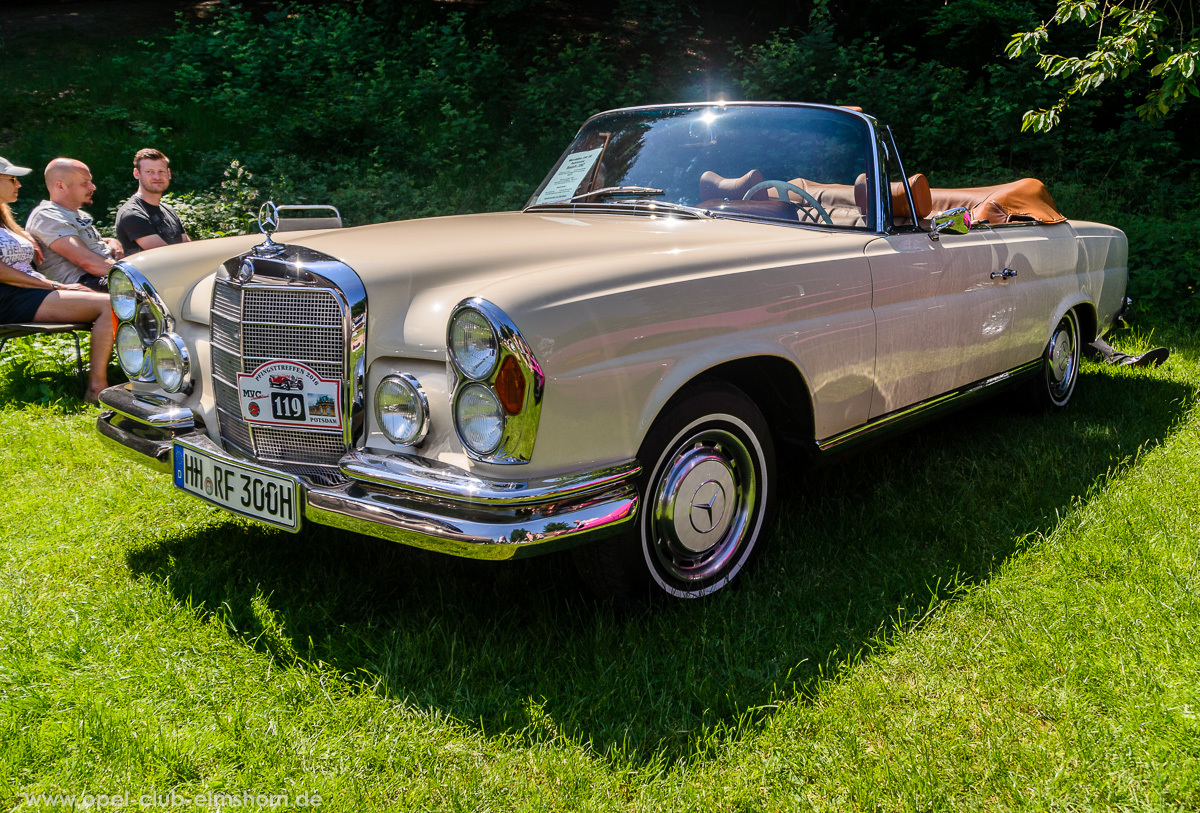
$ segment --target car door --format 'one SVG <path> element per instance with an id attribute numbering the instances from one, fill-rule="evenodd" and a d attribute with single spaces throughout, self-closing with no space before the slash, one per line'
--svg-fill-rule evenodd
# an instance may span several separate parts
<path id="1" fill-rule="evenodd" d="M 1016 363 L 1037 359 L 1045 349 L 1053 320 L 1061 313 L 1069 299 L 1077 298 L 1081 288 L 1089 289 L 1091 301 L 1099 301 L 1098 293 L 1104 283 L 1104 271 L 1097 269 L 1089 272 L 1085 254 L 1080 250 L 1078 236 L 1070 222 L 1051 225 L 1034 224 L 1004 227 L 993 230 L 992 234 L 997 241 L 997 262 L 1013 275 L 1006 282 L 1014 297 L 1016 312 L 1013 340 L 1020 358 Z"/>
<path id="2" fill-rule="evenodd" d="M 871 411 L 871 419 L 964 387 L 1022 363 L 1016 329 L 1016 300 L 999 258 L 1000 239 L 989 230 L 981 229 L 962 235 L 943 234 L 938 242 L 921 232 L 883 236 L 868 244 L 865 252 L 871 268 L 877 341 L 875 383 Z"/>

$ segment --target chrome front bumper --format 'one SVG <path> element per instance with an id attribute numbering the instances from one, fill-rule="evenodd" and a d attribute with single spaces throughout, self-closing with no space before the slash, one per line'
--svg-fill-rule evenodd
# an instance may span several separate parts
<path id="1" fill-rule="evenodd" d="M 411 455 L 382 455 L 355 449 L 340 460 L 341 475 L 348 481 L 331 487 L 300 476 L 304 517 L 309 521 L 463 557 L 486 559 L 508 559 L 564 548 L 618 532 L 633 521 L 638 509 L 638 496 L 633 481 L 641 467 L 634 461 L 615 467 L 540 480 L 498 482 L 482 479 L 463 469 Z M 128 383 L 102 391 L 97 428 L 105 442 L 121 454 L 170 476 L 172 469 L 173 440 L 183 440 L 215 456 L 235 462 L 241 461 L 212 442 L 192 411 L 160 397 L 135 394 Z M 247 461 L 260 468 L 272 469 L 257 461 Z"/>

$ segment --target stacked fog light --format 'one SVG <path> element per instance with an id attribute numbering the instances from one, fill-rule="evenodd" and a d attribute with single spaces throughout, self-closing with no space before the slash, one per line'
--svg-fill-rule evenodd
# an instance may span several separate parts
<path id="1" fill-rule="evenodd" d="M 120 366 L 131 379 L 148 382 L 154 379 L 167 392 L 189 391 L 191 387 L 190 364 L 186 346 L 180 337 L 171 332 L 174 320 L 150 283 L 135 269 L 118 263 L 109 274 L 109 292 L 112 309 L 117 321 L 115 347 Z"/>

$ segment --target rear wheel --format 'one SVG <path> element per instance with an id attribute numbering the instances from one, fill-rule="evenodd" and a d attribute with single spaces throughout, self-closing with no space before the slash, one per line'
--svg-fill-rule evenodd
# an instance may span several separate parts
<path id="1" fill-rule="evenodd" d="M 591 588 L 603 597 L 629 598 L 662 592 L 677 598 L 699 598 L 726 588 L 750 561 L 762 538 L 769 532 L 775 498 L 775 455 L 769 428 L 755 404 L 739 390 L 718 381 L 691 388 L 653 424 L 638 455 L 644 467 L 640 480 L 641 503 L 636 528 L 629 534 L 576 549 L 576 562 Z"/>
<path id="2" fill-rule="evenodd" d="M 1030 381 L 1025 390 L 1025 399 L 1034 410 L 1058 410 L 1064 408 L 1072 397 L 1078 380 L 1081 351 L 1081 337 L 1079 321 L 1074 310 L 1065 313 L 1051 333 L 1050 340 L 1043 354 L 1041 369 L 1035 378 Z"/>

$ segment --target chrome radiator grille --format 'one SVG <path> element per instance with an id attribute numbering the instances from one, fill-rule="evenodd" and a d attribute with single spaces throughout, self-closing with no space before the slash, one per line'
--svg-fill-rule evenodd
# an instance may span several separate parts
<path id="1" fill-rule="evenodd" d="M 341 380 L 348 387 L 346 319 L 341 301 L 332 289 L 238 286 L 218 278 L 214 288 L 211 329 L 213 381 L 222 441 L 257 459 L 272 462 L 335 465 L 347 450 L 343 433 L 283 427 L 250 426 L 241 418 L 237 373 L 250 373 L 268 360 L 286 360 L 304 363 L 323 377 Z"/>

